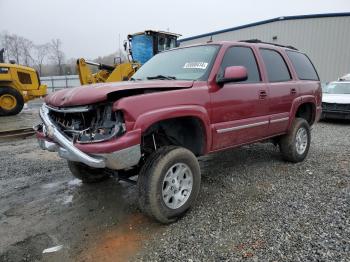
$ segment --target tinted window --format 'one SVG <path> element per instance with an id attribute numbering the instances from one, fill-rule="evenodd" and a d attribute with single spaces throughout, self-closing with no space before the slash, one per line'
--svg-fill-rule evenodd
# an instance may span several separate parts
<path id="1" fill-rule="evenodd" d="M 261 54 L 265 64 L 268 76 L 269 81 L 272 82 L 276 82 L 287 81 L 291 79 L 291 76 L 284 60 L 280 54 L 277 51 L 265 49 L 261 49 Z"/>
<path id="2" fill-rule="evenodd" d="M 293 65 L 295 69 L 299 79 L 304 80 L 319 80 L 319 78 L 315 69 L 308 57 L 304 54 L 297 52 L 291 51 L 287 51 L 287 54 Z"/>
<path id="3" fill-rule="evenodd" d="M 222 62 L 221 69 L 222 70 L 229 66 L 243 66 L 247 69 L 248 73 L 248 78 L 245 82 L 260 82 L 260 76 L 257 64 L 253 52 L 250 48 L 244 47 L 230 47 L 226 52 Z"/>

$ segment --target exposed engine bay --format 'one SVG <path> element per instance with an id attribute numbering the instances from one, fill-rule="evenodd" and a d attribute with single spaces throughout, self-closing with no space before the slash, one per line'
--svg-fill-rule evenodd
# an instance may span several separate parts
<path id="1" fill-rule="evenodd" d="M 104 141 L 121 135 L 125 132 L 125 128 L 122 111 L 112 112 L 112 104 L 100 104 L 98 105 L 94 105 L 78 107 L 62 108 L 55 108 L 48 106 L 49 111 L 49 115 L 52 120 L 65 136 L 72 141 L 80 143 L 91 143 Z"/>

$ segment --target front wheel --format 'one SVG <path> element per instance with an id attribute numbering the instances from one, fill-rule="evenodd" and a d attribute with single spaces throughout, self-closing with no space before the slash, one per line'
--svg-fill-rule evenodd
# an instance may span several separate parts
<path id="1" fill-rule="evenodd" d="M 172 146 L 167 146 L 159 149 L 150 156 L 142 168 L 138 180 L 139 207 L 150 216 L 162 223 L 170 223 L 175 221 L 186 213 L 195 201 L 199 192 L 201 179 L 200 168 L 197 160 L 193 153 L 184 148 Z"/>
<path id="2" fill-rule="evenodd" d="M 288 134 L 282 136 L 279 142 L 280 151 L 284 160 L 295 163 L 303 161 L 306 157 L 308 153 L 311 141 L 311 136 L 310 127 L 308 123 L 305 119 L 300 118 L 296 118 L 292 124 L 291 128 Z"/>
<path id="3" fill-rule="evenodd" d="M 100 182 L 109 178 L 109 176 L 105 171 L 105 169 L 99 168 L 93 168 L 86 165 L 80 162 L 68 161 L 68 166 L 70 170 L 73 175 L 74 176 L 79 179 L 83 181 L 82 182 L 87 184 Z"/>
<path id="4" fill-rule="evenodd" d="M 0 116 L 4 116 L 15 115 L 19 113 L 23 108 L 24 104 L 24 100 L 23 97 L 20 92 L 13 88 L 9 87 L 0 87 Z"/>

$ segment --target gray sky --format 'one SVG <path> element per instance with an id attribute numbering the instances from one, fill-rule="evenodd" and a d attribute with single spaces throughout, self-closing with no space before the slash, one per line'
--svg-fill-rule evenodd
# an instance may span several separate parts
<path id="1" fill-rule="evenodd" d="M 350 0 L 265 0 L 261 1 L 246 0 L 242 1 L 224 0 L 177 0 L 173 1 L 149 0 L 126 0 L 122 1 L 102 0 L 0 0 L 1 19 L 0 32 L 5 31 L 23 36 L 38 44 L 47 42 L 54 38 L 60 38 L 63 43 L 63 49 L 67 58 L 76 57 L 92 58 L 109 54 L 118 49 L 118 39 L 120 34 L 121 42 L 126 38 L 127 34 L 142 31 L 146 29 L 165 30 L 181 34 L 186 37 L 250 23 L 281 16 L 341 12 L 350 12 Z"/>

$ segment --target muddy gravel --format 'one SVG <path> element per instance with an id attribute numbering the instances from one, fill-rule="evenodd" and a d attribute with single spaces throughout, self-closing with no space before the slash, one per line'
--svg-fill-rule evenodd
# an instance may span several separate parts
<path id="1" fill-rule="evenodd" d="M 350 122 L 319 122 L 312 131 L 313 140 L 308 157 L 304 162 L 296 164 L 282 162 L 278 149 L 271 144 L 256 144 L 199 158 L 202 174 L 202 187 L 196 204 L 188 214 L 176 223 L 166 226 L 153 222 L 138 211 L 135 186 L 120 182 L 113 178 L 97 185 L 83 185 L 71 176 L 65 162 L 53 153 L 40 151 L 34 138 L 0 143 L 0 261 L 211 261 L 350 261 Z M 60 250 L 50 253 L 42 253 L 46 248 L 61 246 Z"/>

